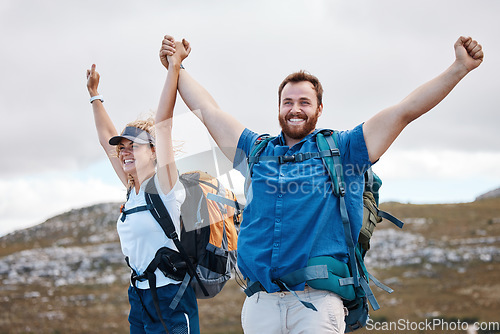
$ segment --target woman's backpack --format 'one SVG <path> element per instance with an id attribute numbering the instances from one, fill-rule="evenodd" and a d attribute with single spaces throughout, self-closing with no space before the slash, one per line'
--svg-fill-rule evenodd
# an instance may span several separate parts
<path id="1" fill-rule="evenodd" d="M 211 298 L 218 294 L 231 277 L 231 273 L 236 265 L 236 257 L 237 237 L 241 220 L 242 207 L 237 201 L 233 192 L 227 189 L 215 178 L 206 173 L 199 171 L 195 171 L 180 175 L 179 179 L 186 191 L 186 198 L 181 207 L 181 227 L 180 238 L 175 229 L 173 222 L 158 193 L 153 178 L 148 181 L 145 192 L 147 206 L 132 209 L 122 213 L 122 218 L 129 213 L 148 210 L 158 222 L 168 238 L 172 240 L 177 248 L 178 252 L 166 247 L 159 249 L 145 272 L 140 275 L 132 270 L 131 282 L 135 288 L 135 281 L 148 280 L 156 310 L 160 320 L 162 319 L 156 289 L 156 269 L 160 269 L 165 276 L 182 282 L 176 295 L 171 303 L 170 308 L 175 309 L 188 286 L 192 286 L 198 298 Z"/>

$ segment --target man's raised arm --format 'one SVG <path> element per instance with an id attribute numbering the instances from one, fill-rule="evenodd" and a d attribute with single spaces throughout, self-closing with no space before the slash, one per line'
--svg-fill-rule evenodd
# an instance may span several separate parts
<path id="1" fill-rule="evenodd" d="M 370 160 L 373 162 L 377 161 L 390 146 L 405 127 L 411 122 L 430 110 L 445 98 L 458 83 L 463 78 L 471 71 L 479 66 L 483 60 L 483 53 L 481 45 L 469 37 L 460 37 L 454 45 L 456 58 L 453 64 L 441 74 L 435 78 L 419 87 L 399 103 L 383 110 L 367 121 L 363 126 L 364 137 L 367 147 Z"/>
<path id="2" fill-rule="evenodd" d="M 222 151 L 229 160 L 233 162 L 239 138 L 245 127 L 231 115 L 222 111 L 216 102 L 206 89 L 199 84 L 196 80 L 194 80 L 186 70 L 182 69 L 180 72 L 178 84 L 178 90 L 185 103 L 192 112 L 202 121 L 217 144 Z M 170 36 L 165 36 L 160 53 L 170 54 L 175 51 L 174 39 Z M 183 39 L 183 44 L 185 48 L 190 48 L 189 43 Z"/>

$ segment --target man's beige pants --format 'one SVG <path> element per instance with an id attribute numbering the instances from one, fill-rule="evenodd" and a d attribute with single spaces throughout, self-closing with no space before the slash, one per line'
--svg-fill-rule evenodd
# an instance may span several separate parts
<path id="1" fill-rule="evenodd" d="M 309 333 L 313 334 L 332 333 L 344 333 L 345 327 L 345 317 L 346 313 L 341 298 L 337 295 L 329 291 L 313 289 L 307 285 L 304 291 L 296 291 L 301 300 L 310 302 L 316 307 L 317 311 L 307 308 L 293 295 L 289 292 L 279 292 L 273 293 L 259 292 L 246 299 L 243 306 L 241 317 L 243 330 L 245 334 L 302 334 Z"/>

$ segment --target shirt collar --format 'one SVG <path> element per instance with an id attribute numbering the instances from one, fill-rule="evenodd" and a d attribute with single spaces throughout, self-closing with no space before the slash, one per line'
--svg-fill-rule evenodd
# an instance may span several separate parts
<path id="1" fill-rule="evenodd" d="M 312 137 L 316 135 L 322 129 L 316 129 L 311 133 L 309 134 L 296 144 L 296 145 L 300 143 L 304 142 L 308 140 Z M 278 137 L 279 143 L 280 145 L 285 146 L 287 146 L 286 145 L 283 132 L 281 131 Z"/>

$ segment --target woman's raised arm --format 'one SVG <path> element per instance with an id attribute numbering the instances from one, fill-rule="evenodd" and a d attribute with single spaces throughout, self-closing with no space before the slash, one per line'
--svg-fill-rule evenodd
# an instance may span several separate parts
<path id="1" fill-rule="evenodd" d="M 98 88 L 100 77 L 99 73 L 96 70 L 96 65 L 94 64 L 87 71 L 87 88 L 91 97 L 92 98 L 96 98 L 91 102 L 94 116 L 95 123 L 99 141 L 110 161 L 115 171 L 122 182 L 126 187 L 128 182 L 127 177 L 123 170 L 116 151 L 116 147 L 109 144 L 109 139 L 118 134 L 116 129 L 105 109 L 103 104 L 102 97 L 99 98 Z"/>

